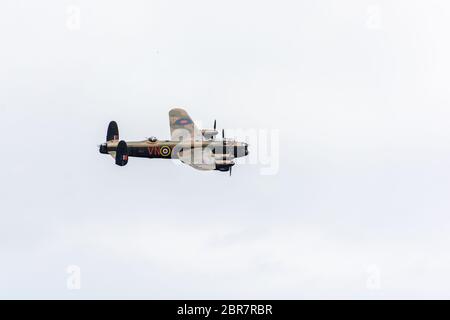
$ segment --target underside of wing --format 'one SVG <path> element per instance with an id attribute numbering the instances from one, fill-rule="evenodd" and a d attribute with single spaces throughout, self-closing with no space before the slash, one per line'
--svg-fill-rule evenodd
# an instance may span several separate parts
<path id="1" fill-rule="evenodd" d="M 190 140 L 202 140 L 202 135 L 201 131 L 197 128 L 191 118 L 185 110 L 180 108 L 174 108 L 169 111 L 169 119 L 170 123 L 171 139 L 175 141 Z"/>
<path id="2" fill-rule="evenodd" d="M 192 148 L 190 149 L 185 149 L 178 153 L 178 158 L 184 163 L 196 169 L 201 170 L 216 170 L 216 162 L 211 150 L 207 148 Z"/>

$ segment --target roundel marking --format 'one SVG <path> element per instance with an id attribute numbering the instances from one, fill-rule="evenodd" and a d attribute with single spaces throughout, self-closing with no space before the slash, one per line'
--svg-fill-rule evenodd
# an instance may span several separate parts
<path id="1" fill-rule="evenodd" d="M 187 118 L 180 118 L 175 121 L 175 124 L 184 126 L 185 125 L 191 124 L 192 123 L 191 119 Z"/>
<path id="2" fill-rule="evenodd" d="M 171 148 L 168 146 L 161 146 L 160 150 L 160 154 L 165 157 L 170 156 L 171 152 Z"/>

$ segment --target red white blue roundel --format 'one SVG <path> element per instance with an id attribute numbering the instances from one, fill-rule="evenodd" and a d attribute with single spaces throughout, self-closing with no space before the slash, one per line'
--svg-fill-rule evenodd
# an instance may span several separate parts
<path id="1" fill-rule="evenodd" d="M 184 126 L 185 125 L 191 124 L 192 122 L 192 120 L 188 118 L 181 118 L 177 120 L 176 119 L 175 124 Z"/>

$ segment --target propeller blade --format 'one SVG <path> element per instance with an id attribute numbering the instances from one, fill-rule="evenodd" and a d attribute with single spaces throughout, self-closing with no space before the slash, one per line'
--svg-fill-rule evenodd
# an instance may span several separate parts
<path id="1" fill-rule="evenodd" d="M 214 130 L 216 130 L 216 120 L 214 120 Z"/>
<path id="2" fill-rule="evenodd" d="M 232 166 L 230 166 L 229 171 L 229 175 L 231 178 L 232 172 Z"/>
<path id="3" fill-rule="evenodd" d="M 222 153 L 225 154 L 226 152 L 225 136 L 225 132 L 223 128 L 222 130 L 222 139 L 223 137 L 222 145 L 223 143 L 222 149 Z"/>

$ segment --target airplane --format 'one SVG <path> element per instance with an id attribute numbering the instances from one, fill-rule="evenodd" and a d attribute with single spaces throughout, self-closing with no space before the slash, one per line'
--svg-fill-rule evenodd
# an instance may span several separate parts
<path id="1" fill-rule="evenodd" d="M 234 159 L 240 157 L 248 156 L 248 144 L 244 142 L 238 142 L 233 140 L 225 139 L 225 130 L 222 130 L 222 140 L 215 140 L 218 133 L 216 129 L 216 121 L 214 121 L 214 128 L 199 130 L 191 118 L 185 110 L 180 108 L 174 108 L 169 111 L 169 119 L 171 135 L 171 140 L 159 140 L 154 136 L 142 141 L 131 141 L 127 142 L 119 139 L 119 130 L 116 121 L 110 121 L 107 132 L 106 143 L 99 145 L 99 150 L 101 154 L 110 154 L 115 160 L 115 164 L 119 166 L 123 166 L 127 165 L 129 157 L 169 159 L 178 159 L 182 162 L 198 170 L 217 170 L 223 172 L 229 172 L 231 177 L 232 168 L 235 164 Z"/>

